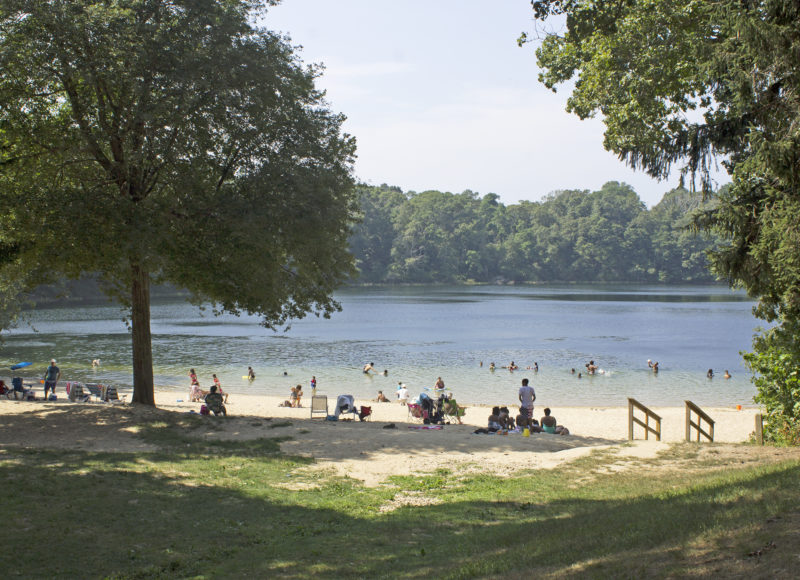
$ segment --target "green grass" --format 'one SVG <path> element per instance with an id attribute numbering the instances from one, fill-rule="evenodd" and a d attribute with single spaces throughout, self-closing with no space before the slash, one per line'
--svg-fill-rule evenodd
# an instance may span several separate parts
<path id="1" fill-rule="evenodd" d="M 790 461 L 754 468 L 723 470 L 659 469 L 659 460 L 649 460 L 615 473 L 604 468 L 615 459 L 601 452 L 556 469 L 522 472 L 510 480 L 443 469 L 420 477 L 394 477 L 382 488 L 365 488 L 356 481 L 305 469 L 311 460 L 281 455 L 276 438 L 242 442 L 193 441 L 193 417 L 173 421 L 145 425 L 141 436 L 160 447 L 160 452 L 116 454 L 5 449 L 0 455 L 0 481 L 7 483 L 0 507 L 2 545 L 19 547 L 0 552 L 0 567 L 4 577 L 69 578 L 369 577 L 452 578 L 493 577 L 675 577 L 724 570 L 760 577 L 760 572 L 795 560 L 797 551 L 785 553 L 791 519 L 800 504 L 800 462 Z M 673 447 L 668 460 L 693 461 L 694 446 Z M 777 537 L 784 538 L 761 557 L 747 556 Z"/>

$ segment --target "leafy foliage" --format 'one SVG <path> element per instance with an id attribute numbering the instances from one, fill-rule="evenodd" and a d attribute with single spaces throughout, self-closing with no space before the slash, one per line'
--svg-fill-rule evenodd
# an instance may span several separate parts
<path id="1" fill-rule="evenodd" d="M 359 281 L 366 283 L 494 282 L 499 281 L 544 282 L 558 281 L 587 282 L 693 283 L 713 281 L 705 256 L 716 240 L 691 230 L 691 216 L 696 212 L 708 209 L 716 200 L 703 202 L 701 195 L 677 189 L 667 193 L 659 204 L 648 210 L 630 186 L 610 181 L 596 192 L 567 190 L 552 193 L 540 203 L 528 201 L 505 207 L 494 193 L 481 197 L 469 190 L 460 194 L 432 191 L 403 193 L 398 187 L 358 187 L 363 215 L 351 238 L 351 246 L 360 274 Z"/>
<path id="2" fill-rule="evenodd" d="M 267 326 L 314 311 L 326 315 L 338 308 L 330 292 L 353 272 L 347 241 L 355 210 L 351 174 L 355 142 L 341 131 L 342 116 L 331 113 L 314 83 L 318 70 L 301 64 L 284 38 L 249 23 L 262 2 L 201 0 L 165 2 L 152 0 L 68 1 L 7 0 L 0 7 L 0 278 L 17 293 L 61 277 L 76 278 L 85 272 L 99 273 L 107 291 L 129 306 L 133 332 L 134 400 L 152 404 L 152 361 L 149 325 L 150 279 L 188 289 L 196 301 L 213 303 L 219 311 L 261 314 Z"/>
<path id="3" fill-rule="evenodd" d="M 579 0 L 536 0 L 532 3 L 536 18 L 566 17 L 566 33 L 546 36 L 537 51 L 542 82 L 550 88 L 574 81 L 566 108 L 583 118 L 601 114 L 606 127 L 604 145 L 634 168 L 640 168 L 655 176 L 666 176 L 677 164 L 686 175 L 699 176 L 704 190 L 710 189 L 711 171 L 719 159 L 732 176 L 732 184 L 721 193 L 718 204 L 699 215 L 696 225 L 713 230 L 724 240 L 711 257 L 714 272 L 758 298 L 757 316 L 794 328 L 800 318 L 800 239 L 796 217 L 800 208 L 800 49 L 800 3 L 793 0 L 722 0 L 714 2 L 687 2 L 683 0 L 632 0 L 584 2 Z M 769 390 L 765 377 L 782 380 L 787 364 L 800 369 L 800 351 L 769 333 L 756 342 L 752 367 L 764 380 L 756 379 L 761 388 Z M 800 408 L 782 406 L 783 419 L 791 423 L 800 417 Z"/>
<path id="4" fill-rule="evenodd" d="M 754 382 L 758 390 L 755 401 L 765 406 L 766 420 L 764 426 L 765 439 L 781 443 L 795 445 L 800 444 L 800 372 L 796 361 L 800 359 L 800 338 L 798 324 L 792 321 L 766 331 L 755 338 L 753 352 L 744 354 L 744 359 L 749 368 L 755 373 Z"/>

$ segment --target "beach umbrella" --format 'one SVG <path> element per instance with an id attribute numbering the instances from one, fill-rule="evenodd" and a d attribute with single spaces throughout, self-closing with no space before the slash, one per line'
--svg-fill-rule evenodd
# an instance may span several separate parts
<path id="1" fill-rule="evenodd" d="M 28 362 L 20 362 L 10 367 L 11 370 L 15 370 L 29 366 L 33 364 L 34 363 Z"/>

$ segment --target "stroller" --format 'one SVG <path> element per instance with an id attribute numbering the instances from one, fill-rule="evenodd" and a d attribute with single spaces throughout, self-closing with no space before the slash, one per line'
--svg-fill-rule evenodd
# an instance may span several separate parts
<path id="1" fill-rule="evenodd" d="M 425 418 L 422 423 L 427 424 L 442 425 L 444 422 L 443 401 L 444 399 L 443 395 L 438 397 L 435 401 L 425 393 L 422 393 L 419 398 L 419 402 Z"/>

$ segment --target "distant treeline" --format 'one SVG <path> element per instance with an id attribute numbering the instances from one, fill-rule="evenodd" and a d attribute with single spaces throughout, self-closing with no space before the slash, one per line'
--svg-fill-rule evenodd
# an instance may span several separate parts
<path id="1" fill-rule="evenodd" d="M 629 185 L 609 181 L 599 191 L 569 190 L 553 192 L 540 202 L 523 201 L 506 207 L 495 193 L 481 196 L 469 190 L 459 194 L 434 191 L 415 193 L 384 185 L 359 187 L 363 221 L 357 225 L 351 238 L 351 246 L 360 274 L 357 283 L 546 282 L 706 283 L 716 280 L 707 269 L 706 251 L 718 241 L 690 230 L 691 215 L 714 200 L 704 201 L 701 194 L 678 189 L 668 192 L 658 204 L 649 210 Z"/>

